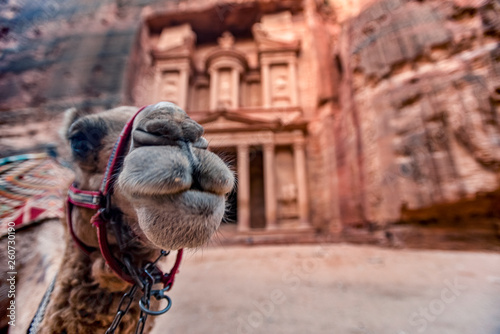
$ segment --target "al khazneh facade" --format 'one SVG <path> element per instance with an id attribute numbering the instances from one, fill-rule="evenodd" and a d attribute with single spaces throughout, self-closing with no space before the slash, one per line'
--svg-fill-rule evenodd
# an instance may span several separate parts
<path id="1" fill-rule="evenodd" d="M 145 39 L 151 57 L 152 81 L 150 87 L 142 98 L 152 101 L 166 100 L 174 102 L 186 110 L 190 116 L 205 127 L 205 135 L 212 150 L 229 159 L 237 173 L 238 181 L 237 189 L 230 198 L 230 214 L 237 223 L 237 230 L 241 232 L 264 229 L 268 231 L 299 230 L 311 230 L 306 150 L 308 115 L 304 113 L 303 95 L 308 91 L 299 86 L 299 73 L 304 45 L 301 36 L 307 27 L 303 13 L 292 13 L 289 9 L 265 14 L 253 22 L 249 22 L 236 33 L 216 27 L 211 31 L 197 32 L 196 17 L 188 18 L 174 26 L 168 24 L 170 17 L 152 16 L 146 22 L 156 21 L 154 27 L 149 25 Z M 302 80 L 309 74 L 304 73 Z"/>

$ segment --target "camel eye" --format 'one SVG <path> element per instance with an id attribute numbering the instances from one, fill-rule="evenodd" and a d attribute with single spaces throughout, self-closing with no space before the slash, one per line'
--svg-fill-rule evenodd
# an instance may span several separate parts
<path id="1" fill-rule="evenodd" d="M 108 129 L 104 120 L 98 119 L 94 119 L 87 117 L 85 117 L 74 122 L 67 131 L 67 138 L 71 148 L 73 157 L 76 160 L 80 162 L 93 163 L 95 162 L 102 145 L 102 140 L 108 134 Z"/>
<path id="2" fill-rule="evenodd" d="M 89 141 L 85 135 L 81 133 L 77 133 L 70 138 L 70 142 L 72 151 L 75 157 L 81 158 L 85 158 L 88 154 L 90 152 L 95 148 L 93 144 Z"/>

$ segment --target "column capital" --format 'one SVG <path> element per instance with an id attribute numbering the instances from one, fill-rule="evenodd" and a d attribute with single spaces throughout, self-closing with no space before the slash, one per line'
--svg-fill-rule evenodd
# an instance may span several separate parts
<path id="1" fill-rule="evenodd" d="M 305 144 L 305 140 L 304 137 L 300 136 L 296 136 L 293 140 L 293 146 L 296 148 L 304 148 Z"/>
<path id="2" fill-rule="evenodd" d="M 218 70 L 214 68 L 210 68 L 206 71 L 208 72 L 210 76 L 214 75 Z"/>
<path id="3" fill-rule="evenodd" d="M 295 140 L 293 143 L 294 148 L 299 149 L 304 149 L 305 145 L 305 141 L 303 140 Z"/>
<path id="4" fill-rule="evenodd" d="M 264 142 L 262 145 L 265 151 L 266 150 L 274 150 L 275 146 L 275 143 L 273 142 Z"/>
<path id="5" fill-rule="evenodd" d="M 303 146 L 305 145 L 305 141 L 304 134 L 301 130 L 294 130 L 293 133 L 293 145 L 298 147 L 299 146 Z"/>
<path id="6" fill-rule="evenodd" d="M 240 151 L 242 152 L 249 151 L 249 149 L 250 145 L 247 143 L 240 143 L 235 147 L 237 147 L 237 151 L 240 152 Z"/>

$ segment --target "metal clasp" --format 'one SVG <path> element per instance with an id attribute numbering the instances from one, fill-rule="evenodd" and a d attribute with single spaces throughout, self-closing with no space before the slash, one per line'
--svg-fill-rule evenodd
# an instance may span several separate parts
<path id="1" fill-rule="evenodd" d="M 148 314 L 153 316 L 157 316 L 165 313 L 169 311 L 172 305 L 172 302 L 170 297 L 164 294 L 167 290 L 168 292 L 168 287 L 160 290 L 152 290 L 148 299 L 146 303 L 147 304 L 146 306 L 142 298 L 139 302 L 139 305 L 142 311 Z M 159 302 L 162 298 L 167 300 L 167 304 L 163 309 L 156 311 L 149 309 L 149 305 L 151 296 L 154 296 Z"/>
<path id="2" fill-rule="evenodd" d="M 172 303 L 171 298 L 164 294 L 170 287 L 168 286 L 162 289 L 158 290 L 151 290 L 151 287 L 156 283 L 158 283 L 158 277 L 153 273 L 149 271 L 150 268 L 157 269 L 155 265 L 159 258 L 168 253 L 162 253 L 162 255 L 150 266 L 146 266 L 144 269 L 145 278 L 143 282 L 144 285 L 143 290 L 143 297 L 139 300 L 139 305 L 142 311 L 149 315 L 156 316 L 166 313 L 171 307 Z M 167 300 L 167 305 L 163 309 L 156 311 L 150 309 L 150 304 L 151 296 L 154 296 L 159 302 L 162 298 Z"/>

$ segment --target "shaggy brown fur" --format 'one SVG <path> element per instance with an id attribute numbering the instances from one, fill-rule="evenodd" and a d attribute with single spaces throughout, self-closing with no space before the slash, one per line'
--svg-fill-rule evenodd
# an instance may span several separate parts
<path id="1" fill-rule="evenodd" d="M 83 333 L 87 334 L 104 333 L 112 321 L 124 292 L 131 287 L 119 279 L 107 269 L 100 255 L 95 254 L 90 258 L 71 245 L 73 241 L 68 237 L 67 242 L 70 246 L 66 249 L 61 267 L 57 277 L 57 282 L 44 320 L 41 326 L 40 334 L 61 333 Z M 139 292 L 135 301 L 130 308 L 129 312 L 123 317 L 117 333 L 133 333 L 140 313 L 138 305 Z M 147 323 L 146 334 L 152 326 L 154 319 L 150 317 Z"/>

